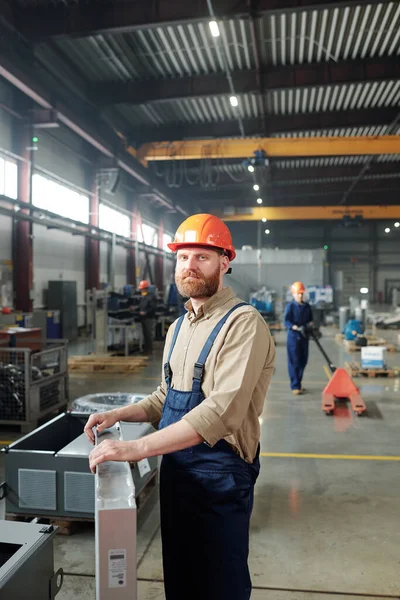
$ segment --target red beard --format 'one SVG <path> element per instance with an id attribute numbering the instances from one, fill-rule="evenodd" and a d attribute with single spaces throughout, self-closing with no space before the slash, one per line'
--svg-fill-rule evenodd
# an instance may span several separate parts
<path id="1" fill-rule="evenodd" d="M 209 298 L 216 294 L 218 290 L 220 282 L 220 267 L 217 267 L 214 273 L 206 277 L 201 272 L 189 271 L 184 271 L 182 275 L 175 275 L 175 281 L 181 296 L 189 298 Z"/>

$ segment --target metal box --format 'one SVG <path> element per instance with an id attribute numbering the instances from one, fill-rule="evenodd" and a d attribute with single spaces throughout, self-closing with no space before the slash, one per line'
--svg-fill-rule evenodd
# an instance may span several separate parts
<path id="1" fill-rule="evenodd" d="M 47 305 L 49 310 L 59 310 L 61 323 L 61 337 L 72 341 L 78 338 L 78 318 L 77 295 L 77 285 L 75 281 L 48 281 L 48 292 Z"/>
<path id="2" fill-rule="evenodd" d="M 94 477 L 89 468 L 88 456 L 93 447 L 83 432 L 84 427 L 88 418 L 87 414 L 66 412 L 60 415 L 4 449 L 4 463 L 6 487 L 6 513 L 67 518 L 93 518 L 95 509 L 94 492 Z M 128 441 L 140 438 L 154 431 L 153 427 L 146 423 L 121 423 L 124 440 Z M 158 468 L 158 461 L 155 456 L 149 460 L 150 472 L 141 474 L 137 466 L 133 467 L 132 474 L 137 496 Z"/>
<path id="3" fill-rule="evenodd" d="M 63 573 L 61 569 L 54 574 L 53 541 L 57 528 L 33 523 L 24 523 L 8 521 L 1 521 L 0 532 L 0 600 L 49 600 L 53 600 L 62 587 Z"/>

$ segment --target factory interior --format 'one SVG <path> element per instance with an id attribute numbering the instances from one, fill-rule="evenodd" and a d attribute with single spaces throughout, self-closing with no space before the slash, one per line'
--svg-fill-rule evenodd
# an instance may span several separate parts
<path id="1" fill-rule="evenodd" d="M 92 474 L 88 460 L 92 447 L 83 430 L 90 415 L 136 404 L 157 389 L 165 375 L 163 353 L 170 326 L 191 311 L 175 280 L 177 229 L 194 215 L 211 215 L 229 229 L 235 253 L 218 258 L 232 258 L 223 282 L 268 328 L 277 355 L 259 421 L 260 472 L 255 488 L 250 527 L 249 569 L 252 582 L 251 600 L 378 600 L 400 598 L 399 462 L 400 389 L 400 1 L 348 0 L 151 0 L 0 0 L 0 600 L 182 600 L 164 592 L 159 492 L 161 455 L 136 461 L 106 461 Z M 154 423 L 121 423 L 108 433 L 113 440 L 138 440 L 154 433 Z M 297 336 L 309 353 L 302 382 L 294 384 L 291 339 Z M 300 292 L 313 317 L 292 330 L 288 311 Z M 201 561 L 185 597 L 194 600 L 203 574 Z M 216 600 L 237 600 L 225 594 Z"/>

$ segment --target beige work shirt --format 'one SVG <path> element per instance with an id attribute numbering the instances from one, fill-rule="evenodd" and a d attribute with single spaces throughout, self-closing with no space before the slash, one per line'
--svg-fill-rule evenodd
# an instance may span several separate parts
<path id="1" fill-rule="evenodd" d="M 259 418 L 262 412 L 275 361 L 275 346 L 267 325 L 257 310 L 248 304 L 235 310 L 229 317 L 216 339 L 206 362 L 202 387 L 205 400 L 183 417 L 211 447 L 223 437 L 243 459 L 250 463 L 254 461 L 260 437 Z M 182 391 L 191 391 L 194 366 L 210 334 L 219 321 L 232 307 L 241 302 L 234 294 L 232 288 L 225 288 L 209 299 L 195 314 L 190 301 L 186 304 L 187 311 L 170 362 L 172 373 L 172 388 Z M 139 403 L 146 410 L 150 422 L 157 428 L 167 393 L 167 388 L 163 370 L 161 384 L 155 392 Z M 164 349 L 163 366 L 166 362 L 177 321 L 169 328 Z"/>

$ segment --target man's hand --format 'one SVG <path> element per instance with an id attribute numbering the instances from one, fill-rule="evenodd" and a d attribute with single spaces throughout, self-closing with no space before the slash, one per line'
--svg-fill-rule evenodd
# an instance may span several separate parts
<path id="1" fill-rule="evenodd" d="M 107 461 L 117 461 L 122 462 L 126 461 L 133 462 L 138 462 L 144 458 L 144 456 L 140 454 L 135 441 L 126 442 L 122 441 L 103 440 L 96 448 L 92 450 L 89 456 L 89 463 L 91 472 L 95 473 L 97 464 Z"/>
<path id="2" fill-rule="evenodd" d="M 116 422 L 120 420 L 118 411 L 116 409 L 102 413 L 96 413 L 91 415 L 88 420 L 83 431 L 94 445 L 95 441 L 94 435 L 92 429 L 96 426 L 99 433 L 113 426 Z"/>

